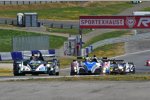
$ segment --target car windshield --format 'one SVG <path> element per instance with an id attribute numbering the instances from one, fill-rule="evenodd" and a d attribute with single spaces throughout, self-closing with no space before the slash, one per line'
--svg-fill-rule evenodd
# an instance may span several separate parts
<path id="1" fill-rule="evenodd" d="M 120 64 L 117 65 L 119 66 L 124 66 L 124 63 L 120 63 Z"/>

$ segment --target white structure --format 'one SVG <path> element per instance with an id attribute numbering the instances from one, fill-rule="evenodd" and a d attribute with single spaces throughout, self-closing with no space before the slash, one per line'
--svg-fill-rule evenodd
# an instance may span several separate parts
<path id="1" fill-rule="evenodd" d="M 145 15 L 143 16 L 147 15 L 150 15 L 150 11 L 137 11 L 133 12 L 133 15 L 138 16 L 140 16 Z"/>
<path id="2" fill-rule="evenodd" d="M 22 13 L 17 13 L 17 24 L 20 26 L 24 25 L 23 24 L 23 18 L 24 14 Z"/>

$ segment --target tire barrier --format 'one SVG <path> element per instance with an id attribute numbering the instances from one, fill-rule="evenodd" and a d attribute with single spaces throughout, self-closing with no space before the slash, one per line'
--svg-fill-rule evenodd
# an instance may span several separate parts
<path id="1" fill-rule="evenodd" d="M 51 49 L 53 50 L 37 50 L 25 51 L 21 51 L 7 52 L 0 52 L 0 61 L 9 60 L 19 60 L 31 58 L 29 57 L 33 54 L 31 53 L 36 53 L 40 52 L 43 56 L 52 56 L 56 55 L 56 54 L 55 50 Z"/>

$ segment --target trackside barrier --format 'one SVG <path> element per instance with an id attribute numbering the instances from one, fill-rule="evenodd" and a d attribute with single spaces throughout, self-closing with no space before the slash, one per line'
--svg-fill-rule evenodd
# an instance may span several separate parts
<path id="1" fill-rule="evenodd" d="M 86 52 L 86 50 L 85 49 L 81 49 L 81 56 L 83 56 L 87 55 Z"/>
<path id="2" fill-rule="evenodd" d="M 51 28 L 58 28 L 71 29 L 78 29 L 79 28 L 79 24 L 77 23 L 70 22 L 66 23 L 60 23 L 57 21 L 55 21 L 51 22 L 53 21 L 43 20 L 38 20 L 38 25 L 41 26 L 45 26 Z M 16 26 L 17 24 L 17 19 L 15 18 L 0 18 L 0 24 L 14 25 Z"/>
<path id="3" fill-rule="evenodd" d="M 0 52 L 0 61 L 7 60 L 20 60 L 29 58 L 33 53 L 38 53 L 39 52 L 43 55 L 56 55 L 55 50 L 33 50 L 29 51 L 22 51 L 8 52 Z"/>
<path id="4" fill-rule="evenodd" d="M 86 49 L 86 54 L 89 54 L 89 48 L 88 47 L 84 48 Z"/>
<path id="5" fill-rule="evenodd" d="M 92 52 L 93 50 L 93 46 L 88 46 L 88 47 L 81 49 L 81 56 L 85 56 Z"/>

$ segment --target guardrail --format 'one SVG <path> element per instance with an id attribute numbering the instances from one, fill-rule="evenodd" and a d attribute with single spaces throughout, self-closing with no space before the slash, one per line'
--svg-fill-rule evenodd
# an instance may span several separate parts
<path id="1" fill-rule="evenodd" d="M 29 1 L 25 0 L 2 0 L 4 1 L 0 1 L 0 5 L 22 5 L 29 4 L 27 5 L 34 4 L 44 4 L 58 2 L 81 2 L 94 1 L 92 0 L 27 0 Z M 96 1 L 98 0 L 93 0 Z"/>
<path id="2" fill-rule="evenodd" d="M 43 20 L 39 20 L 40 24 L 50 28 L 64 28 L 71 29 L 75 28 L 78 29 L 79 27 L 79 23 L 74 21 L 72 22 L 66 21 L 68 22 L 64 21 L 57 21 Z M 13 25 L 17 26 L 17 19 L 15 18 L 0 18 L 0 24 Z"/>

